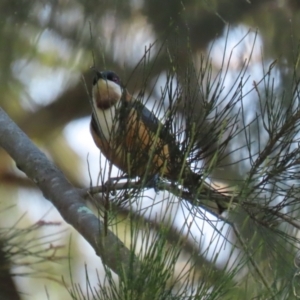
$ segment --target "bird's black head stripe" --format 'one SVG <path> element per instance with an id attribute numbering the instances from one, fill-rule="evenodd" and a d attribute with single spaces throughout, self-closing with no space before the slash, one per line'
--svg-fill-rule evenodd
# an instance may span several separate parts
<path id="1" fill-rule="evenodd" d="M 106 80 L 114 82 L 119 85 L 121 85 L 121 81 L 119 77 L 115 72 L 111 71 L 104 71 L 102 72 L 96 71 L 96 74 L 93 80 L 93 85 L 97 85 L 96 84 L 100 78 L 101 79 Z"/>

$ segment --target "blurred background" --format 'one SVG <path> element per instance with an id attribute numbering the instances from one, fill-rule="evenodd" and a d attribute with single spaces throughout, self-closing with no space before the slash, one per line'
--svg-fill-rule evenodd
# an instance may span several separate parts
<path id="1" fill-rule="evenodd" d="M 300 24 L 300 2 L 296 0 L 220 0 L 146 1 L 140 0 L 104 1 L 56 0 L 48 1 L 0 0 L 0 88 L 1 92 L 0 105 L 21 128 L 56 164 L 76 187 L 86 187 L 96 183 L 102 159 L 89 134 L 90 95 L 93 73 L 90 68 L 94 66 L 101 70 L 105 69 L 114 70 L 125 82 L 130 92 L 137 95 L 143 86 L 152 99 L 160 98 L 171 56 L 182 68 L 177 72 L 183 72 L 192 59 L 195 69 L 200 66 L 202 56 L 206 59 L 210 57 L 214 74 L 230 60 L 224 83 L 224 96 L 234 83 L 245 60 L 251 58 L 245 77 L 251 76 L 245 87 L 245 93 L 253 87 L 253 81 L 259 81 L 263 75 L 263 67 L 277 59 L 275 88 L 278 93 L 291 84 L 291 76 L 297 56 Z M 92 285 L 96 285 L 103 272 L 102 264 L 88 244 L 69 226 L 64 223 L 57 212 L 35 187 L 16 167 L 14 163 L 4 151 L 0 149 L 0 183 L 1 202 L 0 227 L 27 228 L 35 223 L 40 225 L 39 230 L 29 231 L 30 240 L 46 237 L 46 242 L 38 245 L 38 249 L 48 249 L 46 262 L 29 267 L 30 257 L 20 260 L 12 272 L 31 275 L 15 277 L 15 282 L 24 299 L 71 299 L 62 281 L 62 275 L 68 288 L 70 281 L 70 267 L 74 283 L 85 284 L 85 264 Z M 211 242 L 212 230 L 199 223 L 183 230 L 190 230 L 194 239 L 201 243 L 201 257 L 209 264 L 214 253 L 222 250 L 207 251 L 209 244 L 213 249 L 222 248 L 223 256 L 215 261 L 217 266 L 222 266 L 227 259 L 235 260 L 238 254 L 233 255 L 219 240 L 219 247 Z M 158 204 L 143 216 L 150 218 L 160 218 L 165 204 L 159 202 L 166 196 L 149 191 L 150 199 L 136 205 L 140 210 L 152 205 L 154 199 Z M 191 215 L 181 206 L 175 204 L 166 211 L 175 218 L 174 227 L 182 228 L 184 224 L 196 223 Z M 248 166 L 234 165 L 218 172 L 218 178 L 223 181 L 239 179 Z M 145 78 L 137 71 L 133 71 L 147 49 L 153 45 L 148 61 L 151 66 L 145 87 Z M 245 99 L 248 121 L 255 115 L 257 103 L 250 97 Z M 167 51 L 159 53 L 161 43 L 167 43 Z M 50 257 L 55 254 L 62 258 L 52 263 Z M 244 153 L 236 154 L 242 158 Z"/>

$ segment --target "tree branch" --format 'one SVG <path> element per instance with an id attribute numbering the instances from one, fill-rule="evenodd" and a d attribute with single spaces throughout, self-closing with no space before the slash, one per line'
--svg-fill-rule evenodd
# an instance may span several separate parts
<path id="1" fill-rule="evenodd" d="M 32 180 L 37 184 L 46 199 L 50 200 L 60 213 L 64 220 L 75 228 L 89 243 L 105 264 L 120 276 L 124 276 L 124 270 L 126 271 L 125 276 L 131 270 L 138 271 L 139 267 L 138 259 L 124 245 L 112 232 L 108 230 L 106 237 L 103 223 L 84 204 L 85 200 L 80 195 L 79 190 L 73 187 L 64 176 L 62 172 L 51 162 L 47 158 L 44 153 L 41 152 L 9 117 L 0 107 L 0 144 L 15 161 L 18 167 Z M 131 266 L 133 262 L 136 266 Z"/>

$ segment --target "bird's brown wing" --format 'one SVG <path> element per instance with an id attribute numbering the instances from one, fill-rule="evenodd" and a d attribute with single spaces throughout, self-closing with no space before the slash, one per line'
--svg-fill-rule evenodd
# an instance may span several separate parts
<path id="1" fill-rule="evenodd" d="M 176 141 L 175 137 L 166 126 L 162 124 L 156 116 L 148 108 L 138 101 L 133 101 L 128 104 L 127 113 L 125 120 L 126 123 L 124 135 L 126 136 L 126 147 L 131 156 L 131 169 L 136 170 L 137 175 L 141 176 L 144 175 L 146 170 L 147 175 L 152 175 L 158 174 L 171 180 L 176 181 L 180 175 L 182 167 L 185 170 L 183 176 L 194 174 L 197 180 L 201 177 L 193 173 L 184 160 L 184 156 L 181 152 Z"/>

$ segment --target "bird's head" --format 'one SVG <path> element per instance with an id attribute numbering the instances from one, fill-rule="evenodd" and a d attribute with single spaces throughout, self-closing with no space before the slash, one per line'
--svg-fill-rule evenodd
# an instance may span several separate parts
<path id="1" fill-rule="evenodd" d="M 124 89 L 123 88 L 119 76 L 115 73 L 111 71 L 103 71 L 101 72 L 97 71 L 93 81 L 93 86 L 92 95 L 94 103 L 98 109 L 105 110 L 110 108 L 115 105 L 121 100 Z"/>

